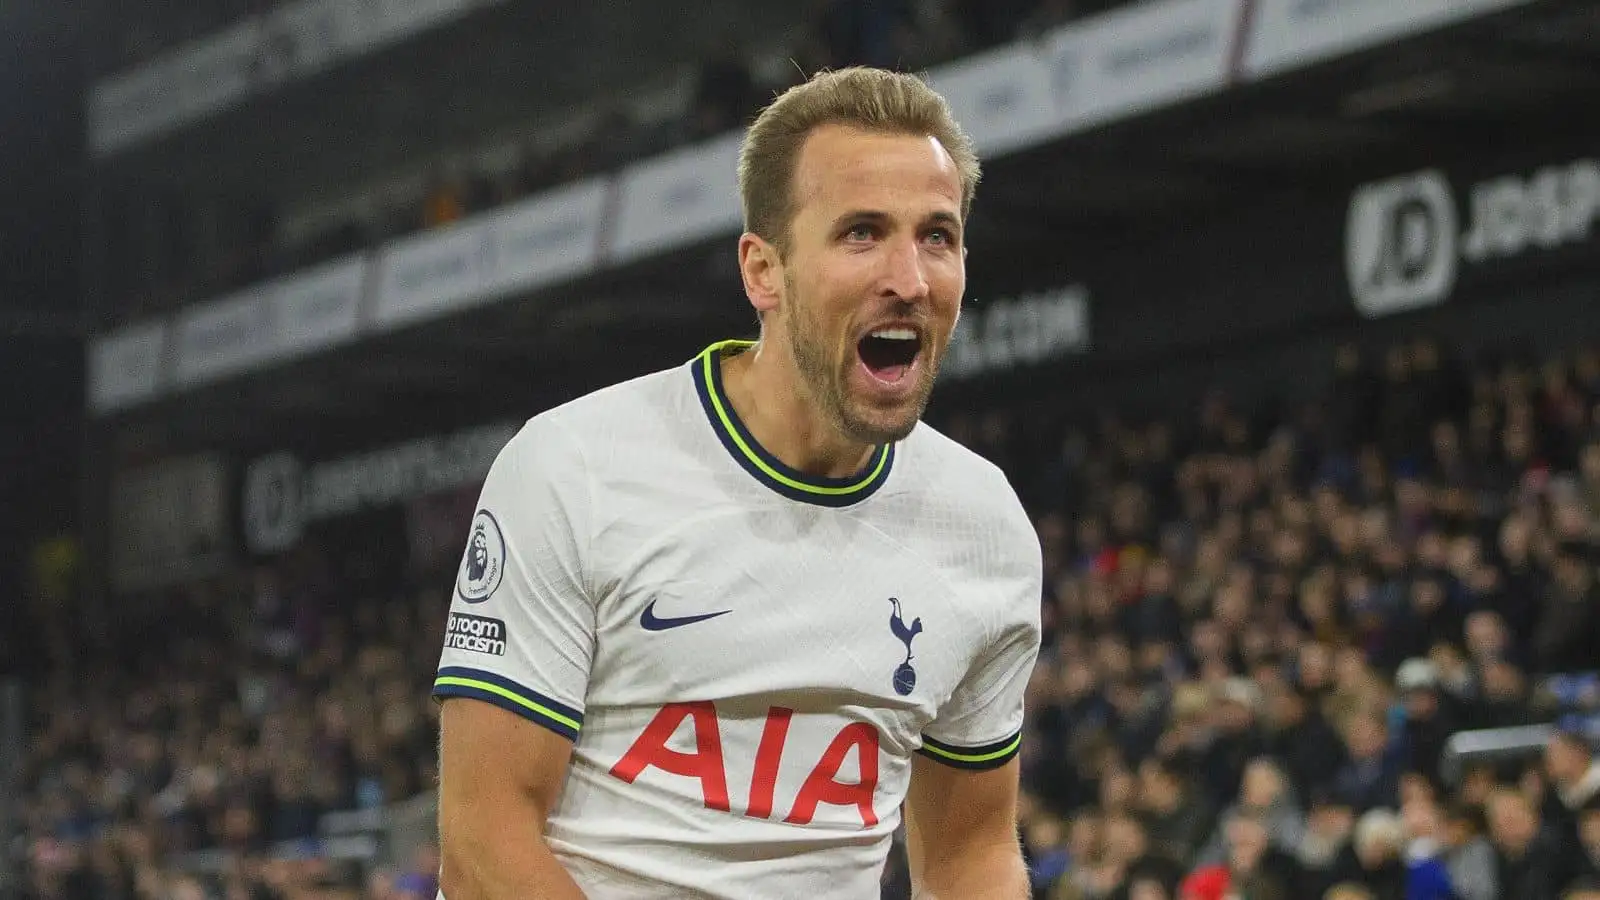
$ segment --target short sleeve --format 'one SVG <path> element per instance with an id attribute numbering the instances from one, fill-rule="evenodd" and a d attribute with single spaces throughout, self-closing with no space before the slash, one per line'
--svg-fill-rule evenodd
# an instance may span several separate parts
<path id="1" fill-rule="evenodd" d="M 1017 755 L 1021 744 L 1024 696 L 1039 653 L 1042 578 L 1038 539 L 1019 508 L 1022 526 L 998 530 L 1000 534 L 1011 536 L 993 551 L 1001 561 L 992 567 L 989 587 L 999 596 L 997 620 L 986 644 L 950 698 L 940 708 L 934 721 L 924 730 L 922 747 L 917 751 L 931 759 L 954 767 L 980 770 L 1000 767 Z"/>
<path id="2" fill-rule="evenodd" d="M 585 560 L 590 523 L 590 477 L 575 437 L 558 423 L 541 417 L 531 420 L 500 452 L 486 477 L 454 584 L 443 649 L 433 690 L 435 698 L 467 697 L 497 705 L 573 740 L 583 726 L 583 705 L 595 643 L 595 609 L 587 584 Z"/>

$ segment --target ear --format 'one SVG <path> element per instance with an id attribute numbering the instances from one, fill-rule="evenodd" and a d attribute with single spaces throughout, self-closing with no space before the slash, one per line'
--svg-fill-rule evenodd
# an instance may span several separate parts
<path id="1" fill-rule="evenodd" d="M 741 236 L 739 243 L 739 262 L 746 295 L 759 315 L 777 308 L 783 297 L 784 281 L 781 255 L 776 247 L 757 235 L 747 232 Z"/>

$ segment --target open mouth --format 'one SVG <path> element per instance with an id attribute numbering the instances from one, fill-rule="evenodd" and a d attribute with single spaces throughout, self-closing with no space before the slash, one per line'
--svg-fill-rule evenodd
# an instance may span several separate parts
<path id="1" fill-rule="evenodd" d="M 916 329 L 905 327 L 887 327 L 874 330 L 861 339 L 858 345 L 858 354 L 865 367 L 877 380 L 888 383 L 896 383 L 902 380 L 913 367 L 921 348 L 921 335 Z"/>

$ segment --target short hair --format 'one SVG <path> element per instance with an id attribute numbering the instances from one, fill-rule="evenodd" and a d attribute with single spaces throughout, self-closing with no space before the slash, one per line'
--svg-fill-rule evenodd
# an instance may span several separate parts
<path id="1" fill-rule="evenodd" d="M 1485 834 L 1488 829 L 1485 811 L 1482 805 L 1456 800 L 1448 804 L 1445 809 L 1446 820 L 1451 823 L 1463 824 L 1470 828 L 1474 834 Z"/>
<path id="2" fill-rule="evenodd" d="M 1181 788 L 1187 787 L 1189 781 L 1187 772 L 1172 758 L 1156 753 L 1146 757 L 1141 764 L 1157 775 L 1165 778 Z"/>
<path id="3" fill-rule="evenodd" d="M 745 229 L 785 251 L 791 222 L 796 211 L 794 178 L 803 145 L 813 130 L 826 125 L 843 125 L 886 134 L 934 136 L 954 161 L 961 181 L 961 216 L 966 219 L 982 171 L 971 140 L 956 121 L 946 100 L 917 76 L 863 66 L 821 72 L 782 93 L 758 115 L 744 137 L 737 168 Z"/>

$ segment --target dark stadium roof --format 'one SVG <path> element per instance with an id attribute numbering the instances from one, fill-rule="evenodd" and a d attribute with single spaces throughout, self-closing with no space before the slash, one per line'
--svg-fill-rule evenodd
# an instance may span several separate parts
<path id="1" fill-rule="evenodd" d="M 1106 127 L 991 163 L 970 235 L 976 253 L 1023 258 L 1073 242 L 1176 225 L 1236 208 L 1244 195 L 1338 192 L 1369 178 L 1460 155 L 1471 143 L 1535 145 L 1591 126 L 1573 110 L 1600 108 L 1600 7 L 1577 0 L 1548 1 L 1239 88 L 1202 100 Z M 510 302 L 354 346 L 311 361 L 232 380 L 131 411 L 122 421 L 153 423 L 147 436 L 159 445 L 261 447 L 287 432 L 358 431 L 374 434 L 421 422 L 480 421 L 487 410 L 524 409 L 655 366 L 688 358 L 700 341 L 753 325 L 738 288 L 731 241 L 724 240 L 551 291 L 539 302 Z"/>
<path id="2" fill-rule="evenodd" d="M 579 3 L 515 2 L 488 8 L 365 57 L 359 58 L 101 160 L 102 175 L 165 183 L 179 189 L 190 179 L 201 178 L 245 193 L 302 195 L 319 187 L 337 188 L 434 155 L 463 150 L 484 139 L 578 107 L 596 97 L 617 95 L 686 66 L 693 66 L 730 48 L 773 37 L 802 20 L 803 10 L 786 4 L 743 4 L 730 1 L 643 3 L 609 0 Z"/>

